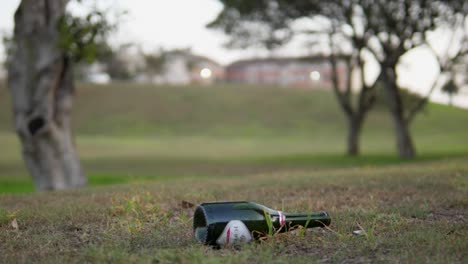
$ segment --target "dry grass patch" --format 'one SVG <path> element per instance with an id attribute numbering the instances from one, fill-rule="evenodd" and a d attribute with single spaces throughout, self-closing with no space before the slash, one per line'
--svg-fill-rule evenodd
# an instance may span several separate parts
<path id="1" fill-rule="evenodd" d="M 466 262 L 468 249 L 467 201 L 468 189 L 459 187 L 466 184 L 468 172 L 464 158 L 437 162 L 429 162 L 399 166 L 371 167 L 351 169 L 336 169 L 254 174 L 243 177 L 222 178 L 184 179 L 162 182 L 90 188 L 80 191 L 0 196 L 0 248 L 4 262 L 76 262 L 193 263 L 256 263 L 365 262 L 433 262 L 437 263 Z M 192 236 L 191 219 L 193 212 L 191 205 L 206 201 L 243 199 L 256 201 L 274 208 L 290 211 L 328 210 L 332 216 L 331 229 L 319 229 L 276 235 L 263 242 L 246 245 L 240 250 L 233 249 L 213 250 L 198 244 Z M 10 225 L 13 218 L 17 220 L 18 231 Z M 362 235 L 354 235 L 352 231 L 362 229 Z"/>

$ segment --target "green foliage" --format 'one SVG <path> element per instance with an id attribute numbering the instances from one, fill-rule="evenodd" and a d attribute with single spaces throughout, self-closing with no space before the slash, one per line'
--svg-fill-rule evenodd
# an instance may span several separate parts
<path id="1" fill-rule="evenodd" d="M 115 223 L 117 226 L 113 228 L 125 228 L 130 234 L 135 234 L 143 231 L 146 223 L 158 221 L 159 223 L 163 223 L 163 221 L 168 221 L 170 212 L 164 212 L 159 208 L 158 204 L 153 202 L 152 196 L 147 191 L 145 193 L 122 197 L 113 198 L 111 211 L 111 215 L 115 217 L 119 216 L 119 220 Z"/>
<path id="2" fill-rule="evenodd" d="M 264 215 L 265 219 L 268 229 L 268 234 L 266 235 L 270 236 L 273 236 L 275 231 L 274 228 L 271 217 L 270 213 L 268 211 L 264 210 Z"/>
<path id="3" fill-rule="evenodd" d="M 442 87 L 442 91 L 450 95 L 451 96 L 458 93 L 459 92 L 459 88 L 455 83 L 453 79 L 450 79 L 449 82 L 448 82 Z"/>
<path id="4" fill-rule="evenodd" d="M 130 71 L 129 67 L 127 67 L 127 62 L 123 61 L 121 57 L 119 57 L 120 53 L 121 53 L 121 49 L 125 49 L 128 45 L 124 45 L 117 48 L 112 48 L 110 46 L 107 50 L 107 56 L 100 56 L 97 60 L 105 65 L 106 71 L 110 76 L 114 80 L 128 80 L 134 77 L 134 73 Z"/>
<path id="5" fill-rule="evenodd" d="M 145 54 L 145 59 L 146 67 L 149 72 L 153 74 L 161 74 L 164 70 L 164 66 L 166 62 L 166 56 L 167 56 L 165 52 L 161 50 L 161 52 L 157 54 Z"/>
<path id="6" fill-rule="evenodd" d="M 8 212 L 4 209 L 0 207 L 0 225 L 3 224 L 8 223 L 9 219 Z"/>
<path id="7" fill-rule="evenodd" d="M 255 46 L 262 45 L 270 49 L 280 46 L 292 39 L 294 35 L 289 25 L 291 21 L 290 16 L 296 11 L 288 1 L 276 0 L 246 1 L 242 0 L 238 1 L 220 0 L 223 5 L 223 10 L 218 14 L 217 18 L 206 26 L 215 29 L 221 29 L 230 36 L 227 46 L 231 47 L 244 48 L 250 46 Z M 308 1 L 293 1 L 299 6 L 304 7 L 303 3 Z"/>
<path id="8" fill-rule="evenodd" d="M 8 226 L 12 220 L 16 218 L 17 212 L 10 212 L 5 209 L 1 207 L 0 208 L 0 228 L 3 226 Z"/>
<path id="9" fill-rule="evenodd" d="M 304 226 L 300 226 L 298 227 L 299 229 L 299 235 L 300 237 L 304 237 L 305 235 L 305 233 L 309 224 L 310 224 L 311 218 L 309 214 L 308 217 L 308 218 Z"/>
<path id="10" fill-rule="evenodd" d="M 94 61 L 99 54 L 106 53 L 108 52 L 106 41 L 108 35 L 115 27 L 115 25 L 110 24 L 105 14 L 101 11 L 94 10 L 92 11 L 84 17 L 79 17 L 68 13 L 60 19 L 58 27 L 60 34 L 59 46 L 66 52 L 66 54 L 76 62 L 85 62 L 90 63 Z"/>
<path id="11" fill-rule="evenodd" d="M 8 63 L 9 65 L 10 58 L 13 52 L 14 46 L 14 40 L 12 36 L 7 34 L 4 34 L 2 40 L 4 51 L 6 58 L 4 62 L 3 63 L 6 69 L 7 67 L 8 69 Z"/>

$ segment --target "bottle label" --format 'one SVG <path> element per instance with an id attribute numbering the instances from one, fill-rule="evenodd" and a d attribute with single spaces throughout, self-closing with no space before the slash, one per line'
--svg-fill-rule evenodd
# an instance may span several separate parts
<path id="1" fill-rule="evenodd" d="M 282 211 L 278 211 L 279 216 L 279 220 L 280 226 L 283 226 L 285 223 L 285 216 Z"/>
<path id="2" fill-rule="evenodd" d="M 252 240 L 252 238 L 249 230 L 243 222 L 239 220 L 231 220 L 226 226 L 222 233 L 219 237 L 216 242 L 219 245 L 224 245 L 239 244 L 248 242 Z"/>

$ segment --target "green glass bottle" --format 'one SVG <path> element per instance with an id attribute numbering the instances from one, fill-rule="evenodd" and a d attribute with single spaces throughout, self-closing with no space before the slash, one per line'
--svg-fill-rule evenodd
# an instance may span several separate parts
<path id="1" fill-rule="evenodd" d="M 285 232 L 298 227 L 299 225 L 307 228 L 328 226 L 332 220 L 327 212 L 301 213 L 284 213 L 253 202 L 243 201 L 234 201 L 232 202 L 221 202 L 203 203 L 196 208 L 193 222 L 194 234 L 197 240 L 207 245 L 220 245 L 235 244 L 247 242 L 253 239 L 258 239 L 263 234 L 267 234 L 273 230 L 275 232 Z"/>

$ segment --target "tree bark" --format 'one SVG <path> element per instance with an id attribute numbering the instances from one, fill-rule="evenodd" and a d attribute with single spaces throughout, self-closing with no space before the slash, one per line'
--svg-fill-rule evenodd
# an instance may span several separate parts
<path id="1" fill-rule="evenodd" d="M 356 156 L 360 154 L 360 134 L 363 122 L 363 119 L 361 118 L 352 117 L 348 117 L 348 126 L 347 147 L 347 154 L 351 156 Z"/>
<path id="2" fill-rule="evenodd" d="M 399 115 L 393 115 L 396 136 L 397 146 L 398 152 L 400 157 L 406 159 L 411 159 L 415 157 L 415 150 L 411 135 L 409 131 L 409 126 L 407 122 Z"/>
<path id="3" fill-rule="evenodd" d="M 335 52 L 333 50 L 329 57 L 329 61 L 332 71 L 331 77 L 333 90 L 339 104 L 347 120 L 348 127 L 347 132 L 347 145 L 346 154 L 350 156 L 356 156 L 360 154 L 360 133 L 367 114 L 372 107 L 375 101 L 374 95 L 375 89 L 375 84 L 371 86 L 367 86 L 365 83 L 364 65 L 360 57 L 361 50 L 359 48 L 353 56 L 349 56 L 344 62 L 347 68 L 346 81 L 345 87 L 341 88 L 339 79 L 341 75 L 338 70 Z M 351 94 L 352 86 L 353 61 L 358 66 L 361 71 L 362 85 L 358 95 L 357 102 L 353 108 L 353 95 Z M 329 35 L 330 44 L 334 42 L 331 35 Z M 335 45 L 331 44 L 332 48 Z"/>
<path id="4" fill-rule="evenodd" d="M 397 149 L 400 157 L 406 159 L 410 159 L 414 158 L 416 153 L 409 129 L 409 123 L 405 116 L 403 103 L 396 83 L 395 72 L 395 67 L 386 67 L 382 66 L 383 75 L 384 83 L 384 88 L 386 92 L 390 111 L 393 120 L 395 132 Z"/>
<path id="5" fill-rule="evenodd" d="M 80 187 L 86 185 L 86 178 L 83 173 L 73 141 L 70 116 L 74 91 L 72 67 L 72 62 L 59 46 L 60 33 L 58 29 L 59 20 L 65 13 L 65 8 L 68 0 L 23 0 L 15 13 L 14 41 L 16 45 L 11 58 L 9 68 L 8 84 L 12 96 L 15 127 L 22 144 L 23 158 L 38 190 L 54 190 Z"/>

